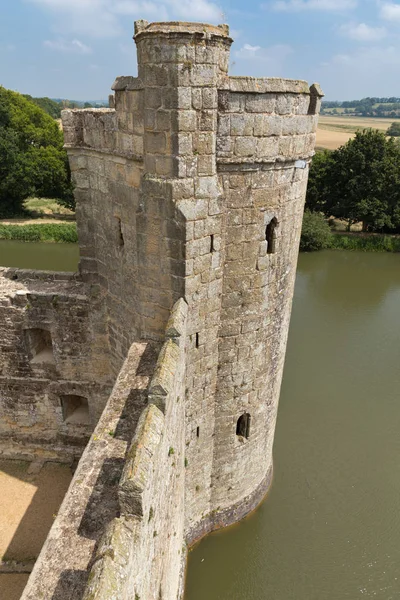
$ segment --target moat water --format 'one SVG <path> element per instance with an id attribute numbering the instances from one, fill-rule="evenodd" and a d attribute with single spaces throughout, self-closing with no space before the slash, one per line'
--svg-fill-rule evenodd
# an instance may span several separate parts
<path id="1" fill-rule="evenodd" d="M 0 266 L 5 266 L 29 269 L 54 270 L 61 271 L 76 271 L 78 267 L 79 255 L 79 249 L 77 244 L 51 243 L 43 243 L 12 241 L 0 240 Z"/>
<path id="2" fill-rule="evenodd" d="M 286 362 L 274 449 L 275 469 L 273 485 L 264 503 L 248 518 L 237 525 L 207 537 L 190 553 L 185 600 L 354 600 L 365 598 L 380 600 L 398 600 L 400 592 L 400 372 L 400 255 L 340 252 L 323 252 L 300 255 Z M 0 242 L 0 265 L 76 271 L 79 250 L 76 245 Z"/>
<path id="3" fill-rule="evenodd" d="M 185 600 L 355 600 L 359 599 L 392 600 L 400 596 L 400 255 L 338 252 L 324 252 L 300 256 L 287 355 L 274 448 L 274 480 L 269 495 L 258 510 L 238 525 L 205 538 L 190 554 Z"/>

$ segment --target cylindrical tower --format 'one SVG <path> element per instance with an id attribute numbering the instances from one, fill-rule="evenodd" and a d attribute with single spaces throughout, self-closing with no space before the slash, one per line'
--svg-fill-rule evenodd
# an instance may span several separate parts
<path id="1" fill-rule="evenodd" d="M 234 522 L 255 507 L 267 490 L 272 477 L 272 447 L 289 322 L 309 162 L 313 154 L 320 98 L 322 94 L 318 86 L 309 87 L 304 81 L 231 77 L 227 75 L 231 42 L 228 27 L 185 23 L 149 23 L 141 21 L 135 24 L 139 80 L 144 86 L 144 177 L 142 183 L 142 204 L 145 212 L 157 202 L 164 208 L 169 201 L 174 209 L 169 227 L 173 232 L 176 255 L 164 265 L 173 277 L 172 287 L 189 305 L 185 407 L 186 417 L 185 524 L 187 540 L 191 542 L 213 528 Z"/>
<path id="2" fill-rule="evenodd" d="M 185 533 L 189 543 L 214 528 L 236 521 L 256 506 L 267 490 L 272 476 L 272 446 L 287 337 L 309 163 L 313 154 L 321 93 L 319 85 L 308 86 L 305 81 L 228 76 L 230 39 L 228 27 L 189 23 L 149 23 L 139 20 L 135 25 L 139 77 L 119 77 L 114 84 L 116 110 L 65 112 L 64 129 L 78 200 L 78 225 L 82 253 L 81 272 L 86 280 L 100 282 L 107 301 L 107 319 L 111 356 L 117 373 L 132 342 L 140 338 L 162 340 L 173 302 L 184 296 L 188 305 L 185 392 L 185 443 Z"/>

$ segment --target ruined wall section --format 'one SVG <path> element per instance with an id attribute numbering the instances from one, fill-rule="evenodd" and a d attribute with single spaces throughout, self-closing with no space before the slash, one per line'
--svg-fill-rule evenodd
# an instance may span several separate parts
<path id="1" fill-rule="evenodd" d="M 0 381 L 2 402 L 0 408 L 0 446 L 4 455 L 33 457 L 39 455 L 64 459 L 80 455 L 103 409 L 110 390 L 112 376 L 109 368 L 103 308 L 97 290 L 83 284 L 74 274 L 2 269 L 0 280 L 0 338 L 2 342 L 0 364 Z M 80 401 L 85 405 L 75 418 L 69 417 Z"/>
<path id="2" fill-rule="evenodd" d="M 125 462 L 125 455 L 131 444 L 140 415 L 147 403 L 147 388 L 152 377 L 160 347 L 150 342 L 132 345 L 99 421 L 78 465 L 76 472 L 23 593 L 21 600 L 61 600 L 83 597 L 99 540 L 107 527 L 119 513 L 118 488 Z M 151 570 L 151 564 L 142 564 L 142 570 Z"/>

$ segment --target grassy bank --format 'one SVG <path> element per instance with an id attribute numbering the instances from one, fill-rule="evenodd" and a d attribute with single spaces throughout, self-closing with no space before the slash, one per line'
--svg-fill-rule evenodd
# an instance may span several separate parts
<path id="1" fill-rule="evenodd" d="M 353 250 L 379 252 L 400 252 L 400 236 L 383 235 L 373 234 L 365 235 L 333 233 L 329 247 L 333 249 Z"/>
<path id="2" fill-rule="evenodd" d="M 60 219 L 73 220 L 76 214 L 71 210 L 57 203 L 56 199 L 44 198 L 37 198 L 33 197 L 28 199 L 24 203 L 24 209 L 28 216 L 36 217 L 44 217 L 48 216 Z"/>
<path id="3" fill-rule="evenodd" d="M 0 239 L 7 240 L 15 240 L 27 242 L 52 242 L 77 243 L 77 232 L 75 223 L 60 223 L 56 224 L 50 223 L 45 224 L 14 225 L 10 224 L 0 224 Z"/>

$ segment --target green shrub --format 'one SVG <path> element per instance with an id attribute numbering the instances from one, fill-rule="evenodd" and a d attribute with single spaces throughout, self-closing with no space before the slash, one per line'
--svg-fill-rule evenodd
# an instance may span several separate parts
<path id="1" fill-rule="evenodd" d="M 330 247 L 332 238 L 332 234 L 328 224 L 322 214 L 318 213 L 314 213 L 306 210 L 304 214 L 300 246 L 300 251 L 315 251 Z"/>
<path id="2" fill-rule="evenodd" d="M 34 224 L 24 225 L 0 224 L 0 239 L 25 241 L 26 242 L 53 242 L 74 243 L 78 242 L 76 224 L 74 223 L 65 223 L 61 224 Z"/>
<path id="3" fill-rule="evenodd" d="M 398 137 L 400 136 L 400 123 L 398 122 L 393 122 L 389 128 L 388 129 L 386 133 L 387 136 Z"/>
<path id="4" fill-rule="evenodd" d="M 350 250 L 381 252 L 400 252 L 400 237 L 396 236 L 380 235 L 372 235 L 364 236 L 352 234 L 352 235 L 336 234 L 332 236 L 332 241 L 331 246 L 333 249 Z"/>

